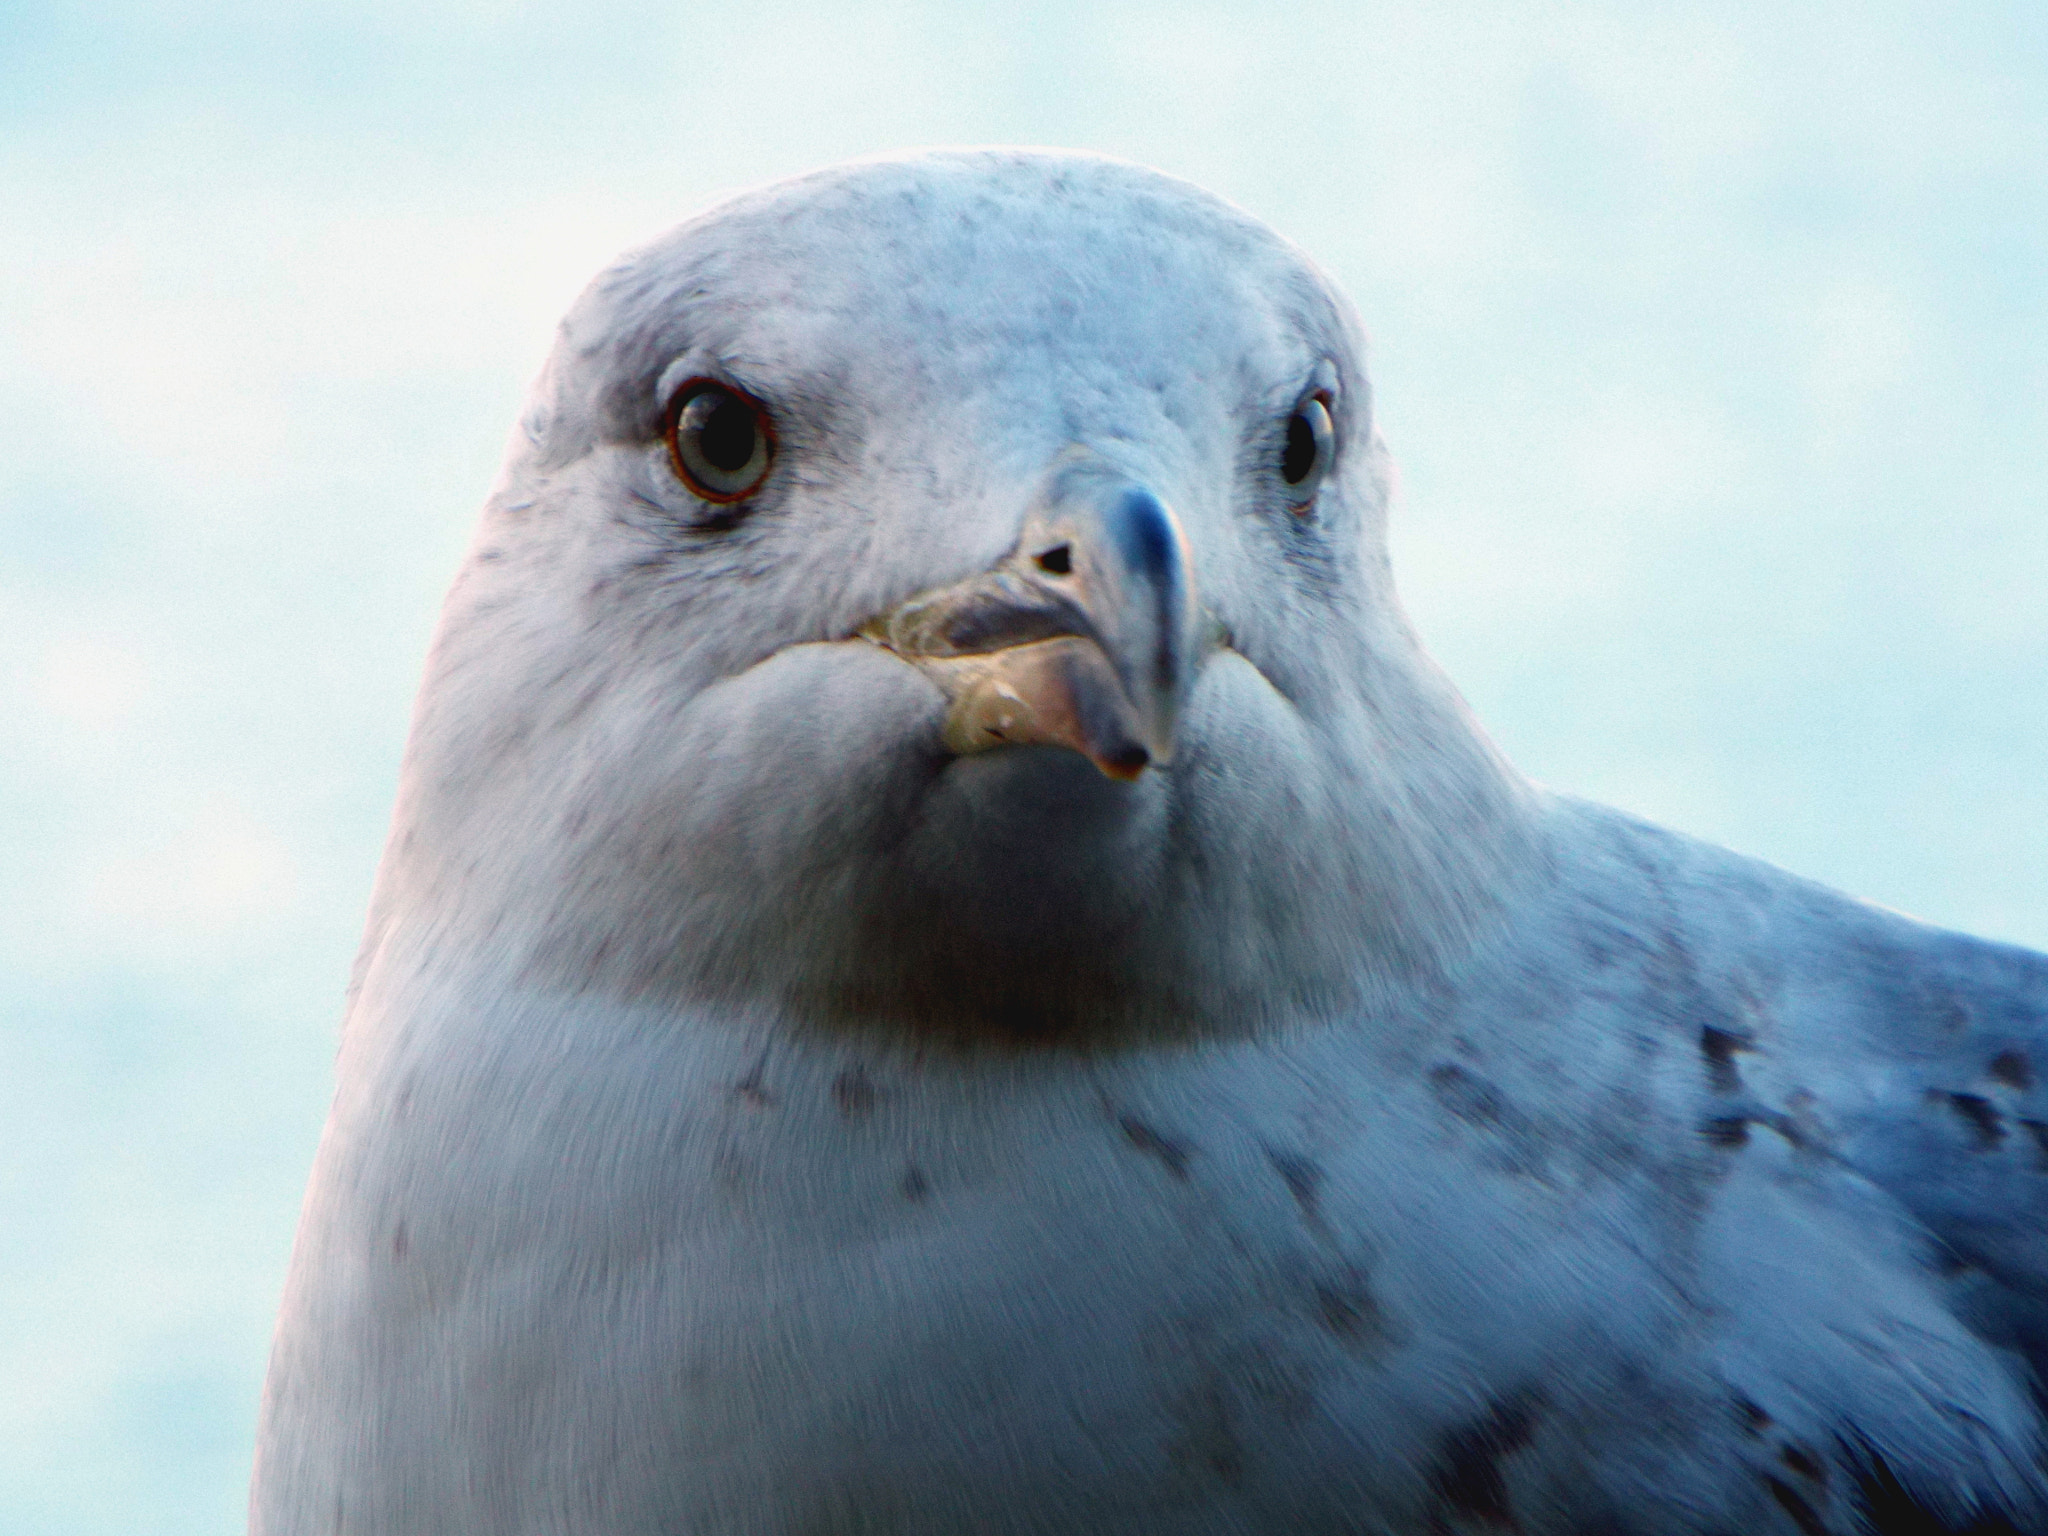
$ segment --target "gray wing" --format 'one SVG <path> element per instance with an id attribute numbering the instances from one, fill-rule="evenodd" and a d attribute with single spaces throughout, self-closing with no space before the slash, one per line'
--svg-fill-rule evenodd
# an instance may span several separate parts
<path id="1" fill-rule="evenodd" d="M 1955 1308 L 1978 1334 L 2027 1356 L 2040 1394 L 2048 1384 L 2048 955 L 1936 928 L 1720 850 L 1636 825 L 1633 853 L 1664 900 L 1693 972 L 1701 1067 L 1708 1081 L 1703 1129 L 1710 1138 L 1740 1139 L 1758 1125 L 1843 1162 L 1904 1206 L 1939 1244 L 1936 1262 L 1952 1283 Z"/>
<path id="2" fill-rule="evenodd" d="M 2028 1378 L 2037 1412 L 2048 1418 L 2048 955 L 1934 928 L 1724 851 L 1619 817 L 1601 827 L 1615 866 L 1634 869 L 1610 887 L 1634 892 L 1633 929 L 1646 943 L 1643 967 L 1665 1027 L 1684 1032 L 1690 1062 L 1669 1057 L 1674 1107 L 1717 1149 L 1791 1145 L 1818 1223 L 1862 1222 L 1855 1188 L 1873 1189 L 1911 1219 L 1910 1253 L 1896 1251 L 1968 1335 L 2006 1356 L 2015 1385 Z M 1983 1384 L 1969 1369 L 1945 1376 L 1932 1340 L 1884 1337 L 1885 1368 L 1853 1390 L 1831 1373 L 1830 1352 L 1873 1348 L 1872 1338 L 1851 1326 L 1807 1360 L 1779 1362 L 1834 1404 L 1869 1531 L 2048 1532 L 2035 1501 L 2048 1486 L 2038 1435 L 2008 1419 L 2000 1432 L 2010 1474 L 1942 1465 L 1934 1427 L 1962 1427 L 1964 1442 L 1986 1429 L 1955 1382 Z M 1924 1434 L 1884 1441 L 1885 1396 L 1924 1396 Z M 1870 1207 L 1870 1253 L 1886 1252 L 1893 1217 Z M 1971 1497 L 1922 1496 L 1948 1474 L 1977 1488 Z"/>
<path id="3" fill-rule="evenodd" d="M 2023 1353 L 2034 1367 L 2037 1395 L 2048 1381 L 2048 1084 L 2048 955 L 1918 925 L 1868 908 L 1855 908 L 1859 923 L 1841 952 L 1843 979 L 1857 994 L 1845 1016 L 1863 1053 L 1860 1069 L 1835 1069 L 1833 1148 L 1842 1159 L 1902 1202 L 1943 1245 L 1942 1262 L 1956 1286 L 1957 1309 L 1976 1332 Z"/>

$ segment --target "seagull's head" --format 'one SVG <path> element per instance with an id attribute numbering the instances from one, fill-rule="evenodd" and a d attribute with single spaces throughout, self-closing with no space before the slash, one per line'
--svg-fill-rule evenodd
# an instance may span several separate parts
<path id="1" fill-rule="evenodd" d="M 1485 923 L 1531 848 L 1529 800 L 1416 645 L 1389 581 L 1384 525 L 1391 481 L 1352 309 L 1303 255 L 1246 214 L 1180 181 L 1104 159 L 995 150 L 866 162 L 780 184 L 717 207 L 600 274 L 565 320 L 446 611 L 424 687 L 374 936 L 406 927 L 491 945 L 552 986 L 774 1003 L 814 1017 L 1038 1040 L 1127 1029 L 1200 1031 L 1345 1005 L 1439 965 Z"/>

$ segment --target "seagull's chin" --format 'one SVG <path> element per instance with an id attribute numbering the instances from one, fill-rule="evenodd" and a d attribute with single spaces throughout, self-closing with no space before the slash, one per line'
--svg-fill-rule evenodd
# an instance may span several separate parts
<path id="1" fill-rule="evenodd" d="M 863 639 L 792 645 L 699 690 L 651 729 L 643 699 L 604 695 L 592 707 L 621 712 L 609 783 L 633 786 L 635 795 L 579 800 L 564 789 L 566 837 L 543 843 L 550 866 L 509 868 L 487 884 L 466 878 L 456 890 L 501 892 L 537 919 L 533 964 L 555 984 L 700 999 L 774 997 L 820 1018 L 927 1021 L 933 1029 L 979 1030 L 989 1019 L 1018 1036 L 1101 1026 L 1113 1016 L 1195 1018 L 1194 985 L 1239 987 L 1249 951 L 1236 939 L 1183 949 L 1188 906 L 1235 914 L 1262 931 L 1293 931 L 1289 891 L 1238 892 L 1255 848 L 1303 825 L 1312 748 L 1299 718 L 1256 669 L 1232 652 L 1214 653 L 1195 678 L 1169 760 L 1120 781 L 1073 748 L 1041 743 L 955 753 L 944 744 L 948 700 L 924 670 Z"/>
<path id="2" fill-rule="evenodd" d="M 1137 814 L 1165 791 L 1164 770 L 1154 768 L 1132 779 L 1105 775 L 1084 753 L 1064 746 L 1032 744 L 997 747 L 950 758 L 935 791 L 958 797 L 1010 837 L 1048 848 L 1066 839 L 1097 837 L 1111 823 Z"/>
<path id="3" fill-rule="evenodd" d="M 975 867 L 981 880 L 1014 898 L 1026 887 L 1048 882 L 1058 887 L 1080 878 L 1097 887 L 1119 883 L 1135 858 L 1146 864 L 1138 846 L 1163 833 L 1168 781 L 1157 768 L 1132 781 L 1107 777 L 1080 751 L 1049 745 L 1005 746 L 951 758 L 928 790 L 916 841 L 933 849 L 928 871 L 952 886 L 956 872 Z"/>

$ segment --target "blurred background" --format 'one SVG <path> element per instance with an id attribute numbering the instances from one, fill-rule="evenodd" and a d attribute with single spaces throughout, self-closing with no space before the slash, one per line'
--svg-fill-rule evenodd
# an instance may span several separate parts
<path id="1" fill-rule="evenodd" d="M 1394 555 L 1417 624 L 1509 753 L 1532 773 L 1936 921 L 2048 948 L 2048 6 L 1940 3 L 1202 4 L 460 3 L 0 3 L 0 1533 L 212 1533 L 238 1529 L 270 1322 L 329 1085 L 340 1003 L 433 616 L 557 315 L 606 259 L 729 190 L 848 155 L 926 143 L 1016 141 L 1102 149 L 1192 177 L 1272 222 L 1335 271 L 1373 330 L 1381 419 L 1405 474 Z"/>

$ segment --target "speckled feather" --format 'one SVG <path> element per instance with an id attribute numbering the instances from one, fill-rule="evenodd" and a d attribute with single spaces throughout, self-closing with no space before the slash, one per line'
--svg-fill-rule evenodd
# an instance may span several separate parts
<path id="1" fill-rule="evenodd" d="M 1082 157 L 991 150 L 868 162 L 763 190 L 714 210 L 603 273 L 566 320 L 445 612 L 423 688 L 266 1388 L 251 1525 L 261 1536 L 932 1532 L 1814 1533 L 2048 1530 L 2040 1383 L 2048 1342 L 2048 958 L 1924 927 L 1743 858 L 1529 786 L 1494 751 L 1411 635 L 1386 569 L 1387 470 L 1351 309 L 1302 255 L 1226 204 L 1149 171 Z M 1119 784 L 1060 747 L 949 756 L 931 683 L 855 633 L 875 614 L 1001 560 L 1064 453 L 1090 452 L 1173 507 L 1226 646 L 1193 683 L 1172 764 Z M 667 391 L 697 375 L 744 387 L 774 413 L 779 456 L 744 515 L 717 515 L 676 479 L 661 437 Z M 1306 517 L 1274 481 L 1280 426 L 1309 378 L 1330 378 L 1338 460 Z"/>

